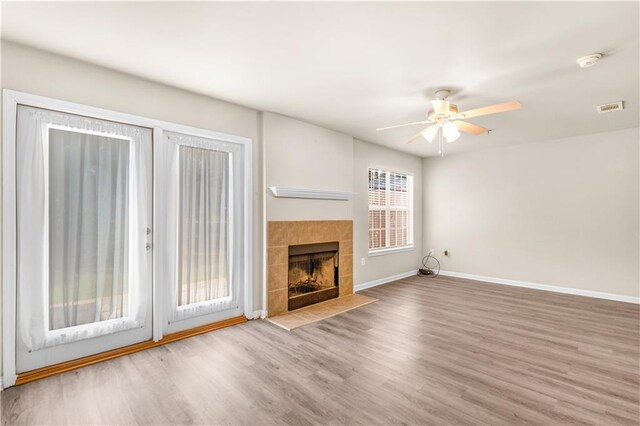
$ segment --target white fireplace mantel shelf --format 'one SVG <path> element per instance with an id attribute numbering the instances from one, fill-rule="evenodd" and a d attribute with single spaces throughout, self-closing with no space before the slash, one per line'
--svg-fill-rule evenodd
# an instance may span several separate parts
<path id="1" fill-rule="evenodd" d="M 352 199 L 356 193 L 345 191 L 329 191 L 308 189 L 292 188 L 275 186 L 271 186 L 269 189 L 274 197 L 283 198 L 295 198 L 312 199 L 335 200 L 347 201 Z"/>

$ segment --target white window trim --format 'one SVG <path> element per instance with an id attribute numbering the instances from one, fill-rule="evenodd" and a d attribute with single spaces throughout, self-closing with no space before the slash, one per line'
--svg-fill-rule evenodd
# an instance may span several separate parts
<path id="1" fill-rule="evenodd" d="M 401 174 L 407 176 L 407 207 L 390 207 L 390 190 L 388 184 L 385 190 L 385 206 L 375 205 L 368 204 L 368 212 L 373 210 L 386 211 L 387 223 L 385 227 L 385 241 L 390 241 L 390 227 L 388 222 L 391 211 L 407 211 L 408 218 L 407 231 L 407 244 L 402 246 L 386 247 L 368 249 L 368 257 L 372 257 L 384 255 L 411 251 L 415 250 L 414 239 L 414 176 L 412 173 L 396 171 L 391 171 L 392 168 L 370 166 L 368 169 L 368 175 L 371 170 L 378 170 L 386 173 L 386 182 L 389 182 L 389 173 Z M 369 228 L 366 236 L 369 238 Z M 369 191 L 367 188 L 367 202 Z M 368 248 L 369 241 L 366 243 Z"/>
<path id="2" fill-rule="evenodd" d="M 244 316 L 253 317 L 253 215 L 252 139 L 178 124 L 41 96 L 7 89 L 2 89 L 2 96 L 2 210 L 2 347 L 3 387 L 15 386 L 16 376 L 16 312 L 17 268 L 16 247 L 17 241 L 16 188 L 16 166 L 15 162 L 17 107 L 21 105 L 54 110 L 70 114 L 81 115 L 153 129 L 153 145 L 161 143 L 163 131 L 167 131 L 243 145 L 245 166 L 244 175 L 245 182 L 244 207 L 244 281 L 245 289 L 243 301 Z M 153 321 L 153 339 L 159 341 L 162 337 L 161 321 Z M 154 278 L 153 283 L 153 310 L 162 305 Z M 156 191 L 163 190 L 154 186 L 154 200 Z M 155 209 L 154 211 L 154 231 L 155 229 Z M 154 269 L 156 264 L 154 249 Z M 154 180 L 156 171 L 154 167 Z"/>
<path id="3" fill-rule="evenodd" d="M 412 244 L 408 245 L 387 248 L 373 249 L 369 250 L 368 255 L 370 257 L 382 256 L 383 255 L 398 253 L 414 251 L 416 246 Z"/>

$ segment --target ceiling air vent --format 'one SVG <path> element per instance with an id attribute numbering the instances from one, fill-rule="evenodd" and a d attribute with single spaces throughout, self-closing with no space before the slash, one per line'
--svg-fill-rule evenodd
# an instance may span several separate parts
<path id="1" fill-rule="evenodd" d="M 623 103 L 623 101 L 618 101 L 620 102 L 615 102 L 601 105 L 597 106 L 597 110 L 599 114 L 601 114 L 616 111 L 621 110 L 624 108 Z"/>

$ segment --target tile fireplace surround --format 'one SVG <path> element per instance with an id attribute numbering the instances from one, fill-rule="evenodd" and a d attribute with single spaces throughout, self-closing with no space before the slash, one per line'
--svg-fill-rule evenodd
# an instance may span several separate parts
<path id="1" fill-rule="evenodd" d="M 289 257 L 288 246 L 293 245 L 334 242 L 339 242 L 339 298 L 353 293 L 353 221 L 270 221 L 268 225 L 267 248 L 267 282 L 268 296 L 267 307 L 269 316 L 279 315 L 288 312 L 288 265 Z"/>

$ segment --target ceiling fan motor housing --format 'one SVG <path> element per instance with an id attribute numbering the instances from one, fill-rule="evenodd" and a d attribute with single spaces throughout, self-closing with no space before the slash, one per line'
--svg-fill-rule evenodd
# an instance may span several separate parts
<path id="1" fill-rule="evenodd" d="M 435 100 L 437 101 L 433 101 L 434 113 L 437 115 L 446 115 L 449 111 L 450 104 L 449 101 L 443 100 Z"/>
<path id="2" fill-rule="evenodd" d="M 440 90 L 436 91 L 435 96 L 436 99 L 439 100 L 446 100 L 452 91 L 444 89 L 442 90 Z"/>
<path id="3" fill-rule="evenodd" d="M 577 62 L 581 68 L 586 68 L 594 66 L 601 59 L 603 55 L 600 53 L 596 53 L 585 56 L 584 56 L 578 59 Z"/>
<path id="4" fill-rule="evenodd" d="M 433 101 L 434 110 L 428 113 L 428 119 L 433 122 L 438 122 L 444 119 L 450 119 L 458 114 L 458 108 L 456 104 L 452 104 L 448 101 L 441 100 Z"/>

